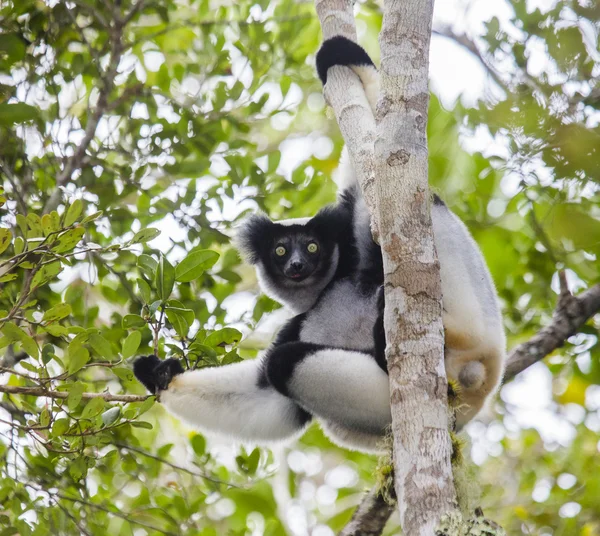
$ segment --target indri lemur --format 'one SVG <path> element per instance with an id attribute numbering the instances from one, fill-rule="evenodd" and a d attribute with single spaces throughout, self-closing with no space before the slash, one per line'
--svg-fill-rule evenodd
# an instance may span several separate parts
<path id="1" fill-rule="evenodd" d="M 169 411 L 201 429 L 259 443 L 283 440 L 301 434 L 311 417 L 317 418 L 335 443 L 361 450 L 374 450 L 391 420 L 383 335 L 381 327 L 383 274 L 380 249 L 371 238 L 368 213 L 348 157 L 343 155 L 338 174 L 339 198 L 336 204 L 321 210 L 314 218 L 275 223 L 262 214 L 251 217 L 240 230 L 238 243 L 247 260 L 256 266 L 261 289 L 297 313 L 279 332 L 275 341 L 261 358 L 225 366 L 184 372 L 178 360 L 161 361 L 155 356 L 139 358 L 133 367 L 137 377 L 151 392 L 160 394 L 160 400 Z M 434 237 L 440 263 L 443 297 L 443 322 L 446 334 L 445 360 L 448 377 L 459 381 L 461 402 L 457 419 L 458 427 L 466 424 L 481 408 L 486 398 L 497 386 L 503 369 L 505 340 L 494 287 L 479 250 L 463 223 L 435 196 L 431 208 Z M 378 73 L 363 48 L 339 36 L 325 42 L 317 57 L 317 69 L 324 84 L 329 66 L 349 65 L 360 78 L 373 107 L 378 90 Z"/>

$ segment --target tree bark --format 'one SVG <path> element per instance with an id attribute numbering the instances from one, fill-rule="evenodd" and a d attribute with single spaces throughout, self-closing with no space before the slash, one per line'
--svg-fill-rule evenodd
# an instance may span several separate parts
<path id="1" fill-rule="evenodd" d="M 395 486 L 404 533 L 431 535 L 441 516 L 457 507 L 450 460 L 451 446 L 448 430 L 447 385 L 443 356 L 444 341 L 441 314 L 441 285 L 429 211 L 426 126 L 428 102 L 428 56 L 433 6 L 432 0 L 393 0 L 385 3 L 383 26 L 380 37 L 382 90 L 377 109 L 376 140 L 374 144 L 374 123 L 366 96 L 358 78 L 348 68 L 336 67 L 329 71 L 325 94 L 336 115 L 369 209 L 377 225 L 384 260 L 386 305 L 385 320 L 394 442 Z M 337 34 L 356 40 L 351 2 L 340 0 L 317 0 L 316 7 L 322 25 L 324 40 Z"/>
<path id="2" fill-rule="evenodd" d="M 452 476 L 447 397 L 447 382 L 444 364 L 444 343 L 439 265 L 434 245 L 429 206 L 428 179 L 427 121 L 429 97 L 428 84 L 428 64 L 433 8 L 433 0 L 387 0 L 384 4 L 384 16 L 380 36 L 381 58 L 381 92 L 377 108 L 377 136 L 375 144 L 375 187 L 378 204 L 379 238 L 382 248 L 385 278 L 385 310 L 386 354 L 390 379 L 395 486 L 402 528 L 405 534 L 431 536 L 442 515 L 457 508 L 456 493 Z"/>

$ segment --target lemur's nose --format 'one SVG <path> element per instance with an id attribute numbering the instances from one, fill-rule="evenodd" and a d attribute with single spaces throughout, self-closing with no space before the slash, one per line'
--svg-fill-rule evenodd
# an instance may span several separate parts
<path id="1" fill-rule="evenodd" d="M 292 269 L 298 272 L 300 272 L 301 271 L 303 267 L 303 263 L 299 261 L 292 261 L 291 264 L 290 263 Z"/>

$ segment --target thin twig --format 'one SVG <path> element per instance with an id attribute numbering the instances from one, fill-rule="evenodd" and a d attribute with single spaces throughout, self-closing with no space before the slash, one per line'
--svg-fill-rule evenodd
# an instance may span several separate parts
<path id="1" fill-rule="evenodd" d="M 8 385 L 0 385 L 0 392 L 14 394 L 29 396 L 47 397 L 57 399 L 65 399 L 69 396 L 68 392 L 49 390 L 39 387 L 27 387 Z M 123 402 L 128 403 L 145 401 L 153 395 L 129 395 L 125 394 L 119 395 L 114 395 L 110 393 L 82 393 L 82 399 L 92 399 L 99 398 L 108 402 Z"/>
<path id="2" fill-rule="evenodd" d="M 595 314 L 600 310 L 600 284 L 595 285 L 577 296 L 573 296 L 569 290 L 564 272 L 559 272 L 559 279 L 561 288 L 556 307 L 550 324 L 542 329 L 528 341 L 516 347 L 510 353 L 503 381 L 508 381 L 527 368 L 542 359 L 557 348 L 563 345 L 568 338 L 573 335 Z"/>
<path id="3" fill-rule="evenodd" d="M 227 482 L 218 479 L 199 472 L 193 471 L 184 467 L 175 464 L 165 459 L 146 451 L 136 447 L 122 443 L 115 443 L 116 447 L 129 450 L 155 460 L 176 470 L 184 472 L 193 476 L 207 480 L 216 484 L 220 484 L 235 488 L 239 488 L 240 486 Z"/>

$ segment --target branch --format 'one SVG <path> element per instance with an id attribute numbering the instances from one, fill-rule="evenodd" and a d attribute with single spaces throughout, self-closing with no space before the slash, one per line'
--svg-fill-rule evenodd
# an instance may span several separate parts
<path id="1" fill-rule="evenodd" d="M 203 473 L 197 472 L 175 464 L 163 458 L 141 449 L 124 443 L 115 443 L 115 447 L 128 450 L 157 461 L 174 469 L 211 482 L 217 484 L 221 484 L 233 488 L 240 488 L 240 486 L 209 476 Z"/>
<path id="2" fill-rule="evenodd" d="M 476 43 L 465 34 L 459 35 L 453 32 L 450 27 L 444 26 L 433 31 L 434 34 L 448 38 L 466 49 L 476 57 L 498 85 L 508 93 L 514 92 L 509 83 L 503 80 L 499 72 L 485 56 L 480 50 Z M 525 69 L 517 68 L 523 83 L 528 86 L 530 90 L 538 92 L 540 95 L 544 95 L 544 91 L 538 84 L 533 77 L 528 74 Z"/>
<path id="3" fill-rule="evenodd" d="M 93 111 L 89 114 L 84 136 L 80 144 L 66 162 L 63 169 L 56 178 L 56 188 L 44 206 L 43 213 L 48 213 L 55 209 L 61 201 L 61 188 L 69 182 L 74 172 L 82 167 L 87 150 L 95 135 L 98 124 L 109 106 L 108 98 L 114 87 L 114 83 L 123 51 L 122 34 L 123 26 L 115 21 L 114 27 L 108 27 L 111 46 L 110 56 L 108 65 L 100 81 L 101 85 L 97 103 Z"/>
<path id="4" fill-rule="evenodd" d="M 383 530 L 389 518 L 394 511 L 394 507 L 387 504 L 378 491 L 377 486 L 375 486 L 365 495 L 352 517 L 350 521 L 339 534 L 339 536 L 378 536 Z"/>
<path id="5" fill-rule="evenodd" d="M 69 396 L 68 392 L 49 390 L 39 387 L 27 387 L 8 385 L 0 385 L 0 393 L 5 393 L 31 396 L 46 397 L 57 399 L 65 399 Z M 123 402 L 128 403 L 144 401 L 153 395 L 114 395 L 110 393 L 83 393 L 82 399 L 90 399 L 99 398 L 109 402 Z"/>
<path id="6" fill-rule="evenodd" d="M 433 30 L 434 34 L 451 40 L 471 52 L 480 62 L 496 83 L 507 92 L 511 92 L 511 90 L 491 63 L 487 59 L 479 49 L 473 40 L 467 37 L 466 34 L 459 35 L 453 32 L 450 27 L 445 26 L 437 29 Z"/>
<path id="7" fill-rule="evenodd" d="M 374 116 L 360 79 L 348 67 L 334 66 L 328 72 L 324 93 L 325 99 L 332 108 L 349 153 L 353 168 L 372 218 L 372 229 L 376 231 L 378 226 L 375 196 L 374 142 L 376 134 L 376 126 Z M 339 35 L 357 42 L 353 11 L 353 2 L 349 0 L 316 0 L 316 9 L 321 23 L 324 40 Z"/>
<path id="8" fill-rule="evenodd" d="M 504 377 L 505 382 L 513 378 L 518 374 L 564 344 L 567 339 L 574 334 L 595 314 L 600 310 L 600 283 L 594 286 L 577 296 L 573 296 L 568 288 L 564 272 L 559 272 L 560 284 L 560 292 L 555 310 L 550 324 L 542 329 L 528 341 L 518 346 L 510 353 Z"/>

